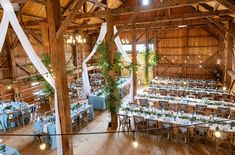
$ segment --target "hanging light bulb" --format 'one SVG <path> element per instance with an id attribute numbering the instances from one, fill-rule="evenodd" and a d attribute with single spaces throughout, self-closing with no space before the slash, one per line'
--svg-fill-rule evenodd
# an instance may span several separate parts
<path id="1" fill-rule="evenodd" d="M 46 149 L 46 145 L 43 141 L 42 143 L 41 136 L 39 134 L 38 136 L 40 143 L 39 147 L 40 149 L 41 150 L 45 150 Z"/>
<path id="2" fill-rule="evenodd" d="M 84 43 L 86 43 L 86 39 L 84 37 L 83 42 Z"/>
<path id="3" fill-rule="evenodd" d="M 226 86 L 224 86 L 223 89 L 223 91 L 227 90 Z"/>
<path id="4" fill-rule="evenodd" d="M 218 125 L 215 130 L 214 134 L 216 138 L 220 138 L 221 136 L 221 134 L 219 130 L 219 129 Z"/>
<path id="5" fill-rule="evenodd" d="M 40 146 L 40 150 L 45 150 L 46 148 L 46 144 L 45 143 L 41 143 Z"/>
<path id="6" fill-rule="evenodd" d="M 8 87 L 7 85 L 7 89 L 10 90 L 11 88 L 10 84 Z"/>
<path id="7" fill-rule="evenodd" d="M 135 131 L 133 131 L 133 140 L 132 144 L 134 148 L 138 148 L 139 145 L 136 139 L 135 135 Z"/>

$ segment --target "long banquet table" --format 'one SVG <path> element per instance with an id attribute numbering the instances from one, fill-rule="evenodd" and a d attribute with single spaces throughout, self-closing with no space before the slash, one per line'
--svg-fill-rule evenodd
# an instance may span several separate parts
<path id="1" fill-rule="evenodd" d="M 0 155 L 20 155 L 20 153 L 18 152 L 19 151 L 11 147 L 7 146 L 6 146 L 5 150 L 0 150 Z"/>
<path id="2" fill-rule="evenodd" d="M 156 109 L 157 108 L 153 108 L 137 107 L 139 106 L 134 107 L 126 104 L 127 105 L 122 105 L 118 113 L 119 114 L 130 117 L 137 116 L 143 117 L 147 120 L 157 121 L 162 122 L 171 123 L 176 125 L 189 126 L 194 126 L 199 124 L 210 128 L 210 130 L 214 131 L 218 126 L 220 130 L 230 132 L 235 132 L 235 121 L 233 120 L 226 119 L 217 117 L 208 116 L 198 115 L 194 113 L 186 113 L 169 111 Z"/>
<path id="3" fill-rule="evenodd" d="M 202 99 L 186 98 L 177 97 L 167 96 L 160 95 L 146 94 L 139 94 L 134 98 L 138 100 L 141 99 L 147 99 L 149 101 L 153 102 L 166 101 L 171 104 L 178 104 L 176 103 L 186 104 L 190 106 L 194 107 L 199 104 L 200 105 L 207 105 L 207 108 L 212 109 L 217 109 L 219 107 L 228 107 L 232 110 L 234 111 L 235 109 L 235 104 L 231 102 L 221 101 L 215 101 Z"/>

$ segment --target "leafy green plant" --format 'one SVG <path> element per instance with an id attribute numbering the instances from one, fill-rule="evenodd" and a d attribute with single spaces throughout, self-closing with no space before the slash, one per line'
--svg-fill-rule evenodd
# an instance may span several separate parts
<path id="1" fill-rule="evenodd" d="M 117 73 L 119 73 L 121 69 L 121 65 L 120 54 L 118 53 L 115 54 L 114 60 L 113 64 L 111 63 L 109 55 L 109 51 L 108 47 L 105 42 L 104 42 L 99 45 L 98 50 L 97 50 L 100 56 L 97 65 L 101 67 L 101 73 L 105 80 L 106 85 L 105 85 L 104 89 L 106 96 L 106 101 L 107 107 L 110 113 L 115 115 L 118 111 L 119 110 L 121 101 L 120 96 L 118 90 L 117 77 L 112 76 L 115 75 L 120 75 Z"/>
<path id="2" fill-rule="evenodd" d="M 144 51 L 143 54 L 143 55 L 145 62 L 144 67 L 144 71 L 145 81 L 146 85 L 149 84 L 149 69 L 155 67 L 158 63 L 158 58 L 159 60 L 158 53 L 158 52 L 153 50 L 149 50 L 149 52 Z"/>

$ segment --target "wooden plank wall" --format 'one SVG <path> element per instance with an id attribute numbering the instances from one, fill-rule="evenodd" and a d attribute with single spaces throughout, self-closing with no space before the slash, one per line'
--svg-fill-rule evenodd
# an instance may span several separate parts
<path id="1" fill-rule="evenodd" d="M 213 78 L 213 73 L 217 68 L 216 60 L 220 58 L 219 51 L 223 49 L 220 48 L 219 40 L 202 28 L 192 27 L 193 28 L 187 27 L 183 28 L 169 29 L 160 31 L 157 37 L 156 47 L 160 55 L 160 60 L 159 64 L 157 68 L 157 75 L 166 76 L 171 76 L 193 78 Z"/>

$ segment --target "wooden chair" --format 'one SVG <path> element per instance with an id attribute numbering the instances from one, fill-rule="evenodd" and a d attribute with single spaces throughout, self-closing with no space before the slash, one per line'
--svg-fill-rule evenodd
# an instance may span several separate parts
<path id="1" fill-rule="evenodd" d="M 139 105 L 145 107 L 149 107 L 148 99 L 139 99 Z"/>
<path id="2" fill-rule="evenodd" d="M 21 117 L 21 113 L 19 110 L 11 113 L 8 113 L 7 124 L 8 122 L 8 126 L 11 130 L 12 127 L 10 126 L 14 123 L 15 126 L 20 126 Z"/>
<path id="3" fill-rule="evenodd" d="M 207 110 L 207 105 L 196 105 L 196 109 L 195 110 L 196 114 L 203 115 L 205 115 Z"/>
<path id="4" fill-rule="evenodd" d="M 228 118 L 230 114 L 230 108 L 228 107 L 218 107 L 217 112 L 217 117 Z"/>
<path id="5" fill-rule="evenodd" d="M 188 112 L 187 107 L 188 109 L 188 105 L 187 104 L 179 103 L 177 106 L 177 111 L 182 112 L 180 111 L 187 112 Z"/>
<path id="6" fill-rule="evenodd" d="M 23 126 L 26 124 L 24 123 L 30 122 L 30 116 L 31 118 L 30 113 L 30 107 L 24 107 L 26 108 L 22 108 L 21 111 L 21 121 Z"/>
<path id="7" fill-rule="evenodd" d="M 134 126 L 135 130 L 139 130 L 146 129 L 146 122 L 144 117 L 138 116 L 133 116 L 134 124 Z"/>
<path id="8" fill-rule="evenodd" d="M 88 110 L 83 110 L 85 111 L 80 112 L 79 116 L 78 120 L 79 118 L 79 129 L 80 131 L 82 127 L 82 123 L 85 123 L 86 125 L 87 126 L 89 122 L 89 114 Z"/>
<path id="9" fill-rule="evenodd" d="M 159 104 L 161 109 L 165 109 L 168 110 L 169 106 L 169 103 L 166 101 L 159 101 Z"/>
<path id="10" fill-rule="evenodd" d="M 158 128 L 159 130 L 158 125 L 158 121 L 149 119 L 146 120 L 147 128 L 148 129 L 150 130 L 147 130 L 147 134 L 150 135 L 148 134 L 158 135 L 159 131 Z"/>
<path id="11" fill-rule="evenodd" d="M 119 127 L 118 126 L 118 131 L 120 131 L 121 127 L 124 132 L 127 131 L 125 130 L 126 128 L 128 132 L 128 134 L 131 129 L 131 121 L 129 116 L 125 115 L 117 114 Z"/>
<path id="12" fill-rule="evenodd" d="M 195 146 L 197 142 L 201 142 L 200 143 L 204 141 L 207 145 L 208 134 L 209 128 L 209 127 L 204 126 L 196 125 L 194 129 L 194 146 Z"/>
<path id="13" fill-rule="evenodd" d="M 171 139 L 173 136 L 173 127 L 172 123 L 162 122 L 157 123 L 159 124 L 159 128 L 161 129 L 160 132 L 161 137 L 163 138 L 167 137 L 167 139 Z"/>
<path id="14" fill-rule="evenodd" d="M 213 142 L 214 140 L 216 149 L 224 148 L 222 149 L 224 149 L 226 145 L 229 149 L 229 151 L 232 151 L 232 148 L 234 140 L 234 132 L 230 132 L 222 130 L 219 130 L 220 134 L 220 137 L 216 137 L 214 134 L 213 140 L 214 138 Z"/>
<path id="15" fill-rule="evenodd" d="M 189 140 L 190 136 L 190 128 L 186 126 L 178 126 L 178 136 L 177 134 L 178 138 L 178 141 L 185 140 L 183 141 L 187 144 L 189 144 L 190 140 L 189 142 L 190 138 Z"/>

